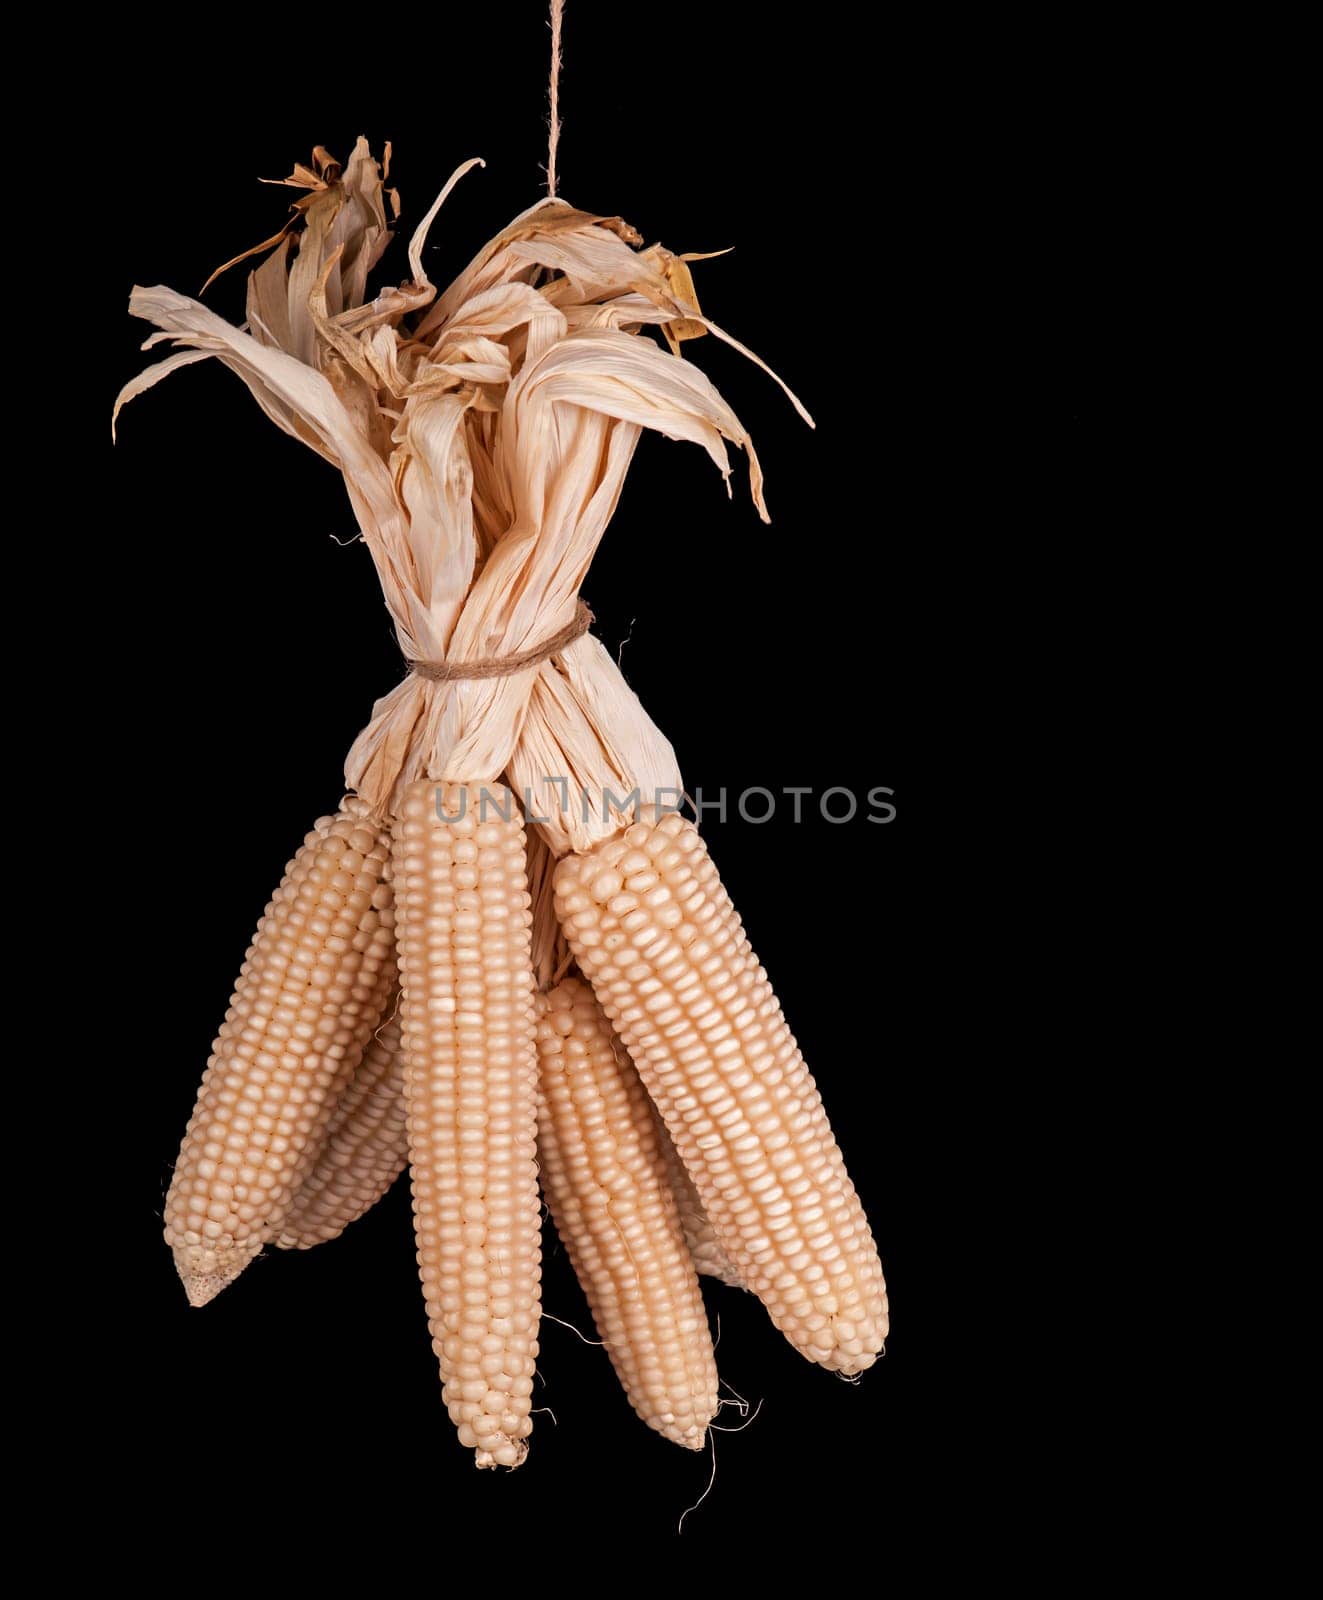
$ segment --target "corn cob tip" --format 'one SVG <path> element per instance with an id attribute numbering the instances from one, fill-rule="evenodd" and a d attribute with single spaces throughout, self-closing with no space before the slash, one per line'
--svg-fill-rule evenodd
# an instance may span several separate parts
<path id="1" fill-rule="evenodd" d="M 476 1450 L 474 1456 L 476 1466 L 480 1469 L 504 1467 L 511 1472 L 522 1465 L 528 1456 L 528 1444 L 526 1440 L 518 1440 L 512 1442 L 508 1441 L 495 1453 L 489 1450 Z M 512 1451 L 513 1459 L 505 1459 Z M 498 1453 L 502 1459 L 497 1459 Z"/>
<path id="2" fill-rule="evenodd" d="M 234 1281 L 257 1254 L 257 1249 L 241 1254 L 232 1251 L 222 1258 L 217 1252 L 186 1245 L 175 1249 L 173 1253 L 176 1269 L 191 1307 L 205 1306 Z"/>
<path id="3" fill-rule="evenodd" d="M 206 1305 L 220 1293 L 232 1280 L 217 1274 L 193 1274 L 181 1273 L 181 1280 L 190 1306 L 195 1308 Z"/>

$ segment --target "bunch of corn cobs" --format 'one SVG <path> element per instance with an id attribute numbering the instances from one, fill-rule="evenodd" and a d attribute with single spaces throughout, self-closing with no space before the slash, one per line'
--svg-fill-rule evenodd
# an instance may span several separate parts
<path id="1" fill-rule="evenodd" d="M 367 298 L 366 279 L 389 239 L 398 200 L 363 140 L 343 169 L 321 148 L 286 180 L 301 196 L 250 282 L 243 330 L 165 288 L 135 290 L 132 305 L 179 348 L 125 389 L 120 404 L 177 367 L 211 357 L 236 371 L 275 422 L 340 467 L 408 661 L 452 672 L 413 672 L 378 704 L 346 767 L 352 794 L 308 833 L 260 921 L 205 1075 L 166 1199 L 166 1235 L 192 1304 L 204 1305 L 268 1245 L 305 1249 L 336 1237 L 410 1167 L 423 1293 L 450 1416 L 479 1466 L 517 1466 L 526 1456 L 540 1317 L 540 1185 L 628 1399 L 650 1428 L 697 1450 L 718 1407 L 717 1378 L 699 1272 L 757 1294 L 780 1331 L 809 1359 L 848 1375 L 872 1365 L 887 1333 L 886 1289 L 871 1234 L 806 1066 L 695 827 L 659 799 L 682 792 L 671 750 L 590 633 L 523 668 L 465 677 L 463 667 L 530 655 L 567 624 L 643 427 L 701 443 L 726 474 L 725 439 L 749 450 L 754 499 L 765 517 L 756 458 L 740 422 L 679 346 L 716 328 L 701 314 L 685 258 L 643 243 L 628 225 L 545 200 L 511 224 L 439 296 L 421 262 L 426 235 L 450 183 L 409 245 L 410 281 Z"/>

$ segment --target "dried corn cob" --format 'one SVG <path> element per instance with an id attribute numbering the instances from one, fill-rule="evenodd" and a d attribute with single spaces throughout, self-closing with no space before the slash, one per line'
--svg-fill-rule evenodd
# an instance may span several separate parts
<path id="1" fill-rule="evenodd" d="M 290 1208 L 277 1243 L 282 1249 L 306 1249 L 334 1239 L 382 1198 L 407 1165 L 408 1156 L 403 1081 L 404 1069 L 397 996 L 387 1007 L 387 1018 L 371 1037 L 359 1065 L 335 1109 L 323 1147 Z"/>
<path id="2" fill-rule="evenodd" d="M 537 1056 L 534 1041 L 529 896 L 525 886 L 525 837 L 516 802 L 501 785 L 440 785 L 424 779 L 405 789 L 393 838 L 409 1143 L 419 1264 L 445 1399 L 463 1445 L 475 1450 L 478 1467 L 518 1466 L 526 1455 L 540 1310 L 540 1214 L 535 1153 Z"/>
<path id="3" fill-rule="evenodd" d="M 393 977 L 392 898 L 385 876 L 388 842 L 365 802 L 349 797 L 335 816 L 320 819 L 291 862 L 259 925 L 215 1045 L 181 1149 L 165 1206 L 165 1233 L 191 1304 L 204 1305 L 234 1279 L 276 1233 L 315 1156 L 342 1090 L 382 1013 Z"/>
<path id="4" fill-rule="evenodd" d="M 570 977 L 539 999 L 539 1156 L 543 1185 L 551 1212 L 589 1302 L 600 1335 L 633 1408 L 650 1427 L 687 1449 L 701 1449 L 718 1403 L 715 1360 L 699 1285 L 681 1228 L 654 1114 L 639 1077 L 587 984 Z"/>
<path id="5" fill-rule="evenodd" d="M 701 1199 L 687 1171 L 661 1116 L 653 1107 L 652 1113 L 684 1235 L 695 1269 L 700 1275 L 714 1277 L 732 1287 L 742 1289 L 746 1287 L 721 1244 L 714 1227 L 704 1211 Z"/>
<path id="6" fill-rule="evenodd" d="M 656 823 L 638 822 L 589 854 L 565 857 L 556 871 L 556 907 L 578 961 L 624 1041 L 662 1114 L 732 1265 L 796 1349 L 828 1368 L 852 1374 L 873 1364 L 887 1332 L 885 1288 L 876 1249 L 811 1077 L 696 828 L 675 813 Z"/>

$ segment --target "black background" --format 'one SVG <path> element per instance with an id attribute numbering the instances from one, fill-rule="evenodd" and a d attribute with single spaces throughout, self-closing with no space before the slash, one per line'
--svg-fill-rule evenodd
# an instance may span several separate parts
<path id="1" fill-rule="evenodd" d="M 570 0 L 562 94 L 561 192 L 577 206 L 623 216 L 673 249 L 736 249 L 694 270 L 704 310 L 767 358 L 816 414 L 810 433 L 767 378 L 711 339 L 687 346 L 751 429 L 766 471 L 772 526 L 759 524 L 738 458 L 731 501 L 700 450 L 648 437 L 584 590 L 634 689 L 675 746 L 688 787 L 893 787 L 896 821 L 704 822 L 712 850 L 811 1063 L 873 1222 L 890 1283 L 894 1332 L 884 1361 L 853 1388 L 801 1362 L 747 1297 L 714 1285 L 722 1377 L 762 1410 L 744 1434 L 718 1436 L 716 1484 L 682 1536 L 741 1561 L 758 1548 L 921 1536 L 937 1571 L 962 1551 L 979 1504 L 1031 1490 L 1008 1344 L 1033 1350 L 1035 1329 L 1005 1341 L 1005 1205 L 1024 1179 L 994 1148 L 1015 1099 L 1014 994 L 988 991 L 981 971 L 1007 930 L 976 869 L 1003 705 L 986 686 L 1002 598 L 1046 560 L 1072 485 L 1090 479 L 1102 454 L 1093 375 L 1107 320 L 1105 247 L 1094 231 L 1107 191 L 1108 124 L 1077 40 L 1064 40 L 1053 74 L 1024 67 L 1016 38 L 863 29 L 823 7 L 792 21 L 734 3 L 666 16 Z M 273 1252 L 203 1312 L 187 1309 L 158 1230 L 171 1161 L 254 920 L 310 820 L 336 803 L 345 750 L 400 668 L 388 619 L 336 473 L 270 426 L 232 375 L 205 365 L 179 373 L 129 408 L 105 464 L 117 641 L 110 756 L 135 778 L 123 804 L 142 896 L 120 906 L 110 968 L 147 1011 L 98 1111 L 117 1133 L 101 1202 L 112 1234 L 114 1370 L 97 1457 L 131 1501 L 190 1526 L 228 1500 L 289 1547 L 397 1549 L 386 1530 L 528 1543 L 531 1563 L 590 1521 L 662 1553 L 712 1468 L 650 1435 L 624 1404 L 604 1353 L 545 1323 L 539 1417 L 528 1464 L 516 1474 L 476 1474 L 446 1420 L 418 1291 L 404 1185 L 336 1243 L 295 1257 Z M 358 133 L 393 142 L 404 238 L 455 164 L 482 155 L 433 226 L 427 268 L 440 284 L 539 190 L 545 147 L 546 27 L 533 2 L 429 18 L 420 48 L 294 30 L 259 70 L 255 44 L 212 53 L 140 73 L 124 45 L 107 60 L 123 90 L 116 139 L 136 170 L 131 206 L 110 182 L 99 266 L 110 336 L 103 402 L 146 360 L 122 304 L 133 281 L 195 293 L 214 265 L 278 227 L 289 193 L 258 186 L 322 143 L 344 156 Z M 549 1231 L 544 1305 L 589 1332 L 586 1305 Z M 239 320 L 243 269 L 208 291 L 207 303 Z M 407 275 L 400 239 L 378 272 Z"/>

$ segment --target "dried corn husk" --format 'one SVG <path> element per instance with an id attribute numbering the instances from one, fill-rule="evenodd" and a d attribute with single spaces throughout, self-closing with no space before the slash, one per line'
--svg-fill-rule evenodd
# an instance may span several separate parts
<path id="1" fill-rule="evenodd" d="M 701 315 L 683 259 L 656 245 L 645 251 L 629 226 L 546 199 L 517 218 L 438 296 L 422 262 L 428 231 L 450 188 L 475 162 L 457 169 L 409 242 L 410 281 L 367 300 L 366 277 L 388 238 L 383 174 L 361 139 L 341 176 L 325 152 L 286 181 L 305 188 L 302 232 L 283 234 L 249 281 L 247 328 L 237 330 L 195 301 L 162 287 L 133 290 L 131 310 L 161 329 L 147 344 L 173 339 L 177 352 L 126 385 L 115 410 L 179 366 L 213 356 L 238 374 L 273 421 L 340 468 L 407 661 L 469 662 L 525 652 L 567 625 L 644 427 L 701 445 L 729 480 L 728 442 L 747 451 L 753 502 L 765 520 L 760 471 L 747 431 L 701 370 L 671 351 L 705 329 L 735 343 Z M 673 753 L 599 641 L 586 634 L 548 660 L 507 677 L 437 682 L 411 674 L 381 699 L 348 756 L 346 782 L 373 804 L 389 810 L 402 785 L 422 776 L 472 783 L 504 776 L 531 804 L 550 850 L 586 849 L 621 825 L 600 795 L 678 796 L 681 782 Z M 658 329 L 672 350 L 644 334 Z"/>

